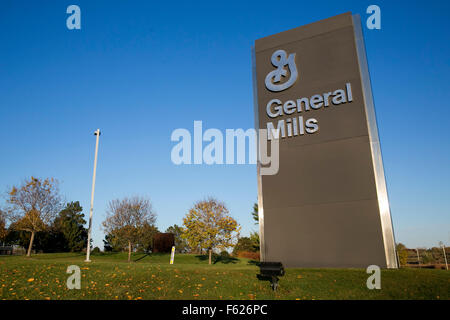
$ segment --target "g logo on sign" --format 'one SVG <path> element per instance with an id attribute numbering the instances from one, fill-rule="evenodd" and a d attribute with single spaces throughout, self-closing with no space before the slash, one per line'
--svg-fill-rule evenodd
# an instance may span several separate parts
<path id="1" fill-rule="evenodd" d="M 282 50 L 277 50 L 272 54 L 271 61 L 273 66 L 277 67 L 277 69 L 272 71 L 266 76 L 265 81 L 265 85 L 268 90 L 278 92 L 287 89 L 293 85 L 297 79 L 298 75 L 297 68 L 295 62 L 295 53 L 291 53 L 288 57 L 286 51 Z M 288 66 L 290 73 L 290 77 L 288 81 L 280 84 L 276 84 L 281 81 L 281 76 L 286 77 L 287 73 L 286 66 Z"/>

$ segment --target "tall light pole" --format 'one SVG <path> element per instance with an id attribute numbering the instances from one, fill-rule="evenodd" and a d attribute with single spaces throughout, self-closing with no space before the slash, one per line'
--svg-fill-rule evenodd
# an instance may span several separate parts
<path id="1" fill-rule="evenodd" d="M 417 247 L 416 249 L 417 257 L 419 268 L 421 268 L 420 259 L 419 255 L 419 251 Z"/>
<path id="2" fill-rule="evenodd" d="M 443 242 L 439 242 L 439 245 L 442 247 L 445 261 L 446 266 L 446 270 L 448 270 L 448 264 L 446 255 L 445 246 Z"/>
<path id="3" fill-rule="evenodd" d="M 91 194 L 90 213 L 89 221 L 88 238 L 87 247 L 86 258 L 85 262 L 90 262 L 90 242 L 91 238 L 92 222 L 93 210 L 94 194 L 95 188 L 96 172 L 97 160 L 98 152 L 98 148 L 100 133 L 101 135 L 100 129 L 97 129 L 94 133 L 95 136 L 96 134 L 96 146 L 95 150 L 94 167 L 93 171 L 92 190 Z"/>

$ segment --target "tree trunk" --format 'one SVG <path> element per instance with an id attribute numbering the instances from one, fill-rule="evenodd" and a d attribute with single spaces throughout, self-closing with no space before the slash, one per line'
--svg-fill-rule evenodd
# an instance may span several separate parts
<path id="1" fill-rule="evenodd" d="M 212 253 L 212 249 L 209 249 L 209 262 L 210 266 L 212 261 L 211 260 Z"/>
<path id="2" fill-rule="evenodd" d="M 131 243 L 129 240 L 128 245 L 128 250 L 129 248 L 128 253 L 128 262 L 132 261 L 131 260 Z"/>
<path id="3" fill-rule="evenodd" d="M 27 252 L 27 256 L 29 257 L 31 256 L 31 252 L 34 239 L 35 233 L 35 231 L 32 231 L 31 234 L 30 242 L 29 243 L 29 247 Z"/>

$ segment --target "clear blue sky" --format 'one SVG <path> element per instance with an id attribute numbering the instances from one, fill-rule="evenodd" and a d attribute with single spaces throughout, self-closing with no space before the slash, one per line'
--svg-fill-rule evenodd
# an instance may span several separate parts
<path id="1" fill-rule="evenodd" d="M 137 194 L 150 197 L 158 216 L 157 225 L 162 230 L 175 223 L 179 225 L 194 201 L 212 195 L 224 201 L 243 228 L 243 235 L 257 229 L 249 214 L 257 197 L 256 165 L 232 166 L 174 166 L 170 160 L 171 132 L 177 128 L 193 128 L 193 120 L 202 120 L 206 128 L 250 128 L 254 126 L 251 63 L 251 47 L 255 39 L 349 11 L 360 14 L 365 23 L 367 5 L 380 5 L 382 15 L 381 30 L 364 30 L 396 240 L 410 246 L 435 246 L 440 239 L 450 245 L 450 105 L 450 49 L 448 17 L 450 9 L 448 1 L 227 1 L 183 2 L 143 1 L 0 1 L 0 191 L 30 176 L 55 177 L 61 181 L 61 191 L 68 201 L 79 200 L 88 216 L 95 141 L 94 130 L 102 129 L 100 146 L 94 212 L 93 244 L 103 247 L 101 225 L 109 199 Z M 66 7 L 75 3 L 81 7 L 81 30 L 67 30 L 66 25 Z"/>

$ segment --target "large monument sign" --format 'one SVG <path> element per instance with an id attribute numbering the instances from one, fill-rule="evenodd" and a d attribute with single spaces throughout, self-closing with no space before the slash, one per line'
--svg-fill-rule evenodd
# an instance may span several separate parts
<path id="1" fill-rule="evenodd" d="M 386 187 L 363 37 L 359 17 L 346 13 L 328 19 L 256 40 L 254 50 L 254 67 L 256 126 L 261 129 L 268 129 L 268 139 L 279 138 L 279 172 L 274 175 L 258 175 L 258 195 L 261 247 L 261 257 L 263 261 L 279 261 L 288 267 L 366 267 L 373 264 L 383 267 L 396 268 L 397 263 L 392 225 Z"/>

